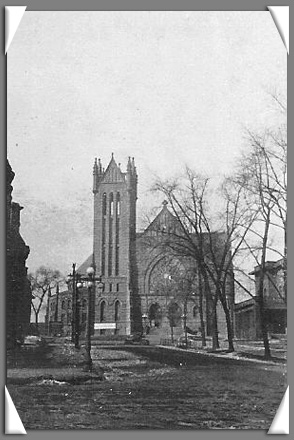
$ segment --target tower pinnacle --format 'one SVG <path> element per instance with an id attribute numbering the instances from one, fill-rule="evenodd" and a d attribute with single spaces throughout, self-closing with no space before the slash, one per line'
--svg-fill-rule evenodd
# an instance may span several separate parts
<path id="1" fill-rule="evenodd" d="M 95 158 L 93 169 L 93 192 L 94 194 L 97 193 L 97 190 L 99 179 L 101 175 L 101 167 L 100 158 L 99 161 L 99 165 L 98 167 L 97 158 Z"/>

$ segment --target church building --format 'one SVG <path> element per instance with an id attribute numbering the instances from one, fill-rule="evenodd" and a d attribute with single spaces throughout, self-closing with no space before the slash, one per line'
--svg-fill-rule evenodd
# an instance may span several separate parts
<path id="1" fill-rule="evenodd" d="M 86 274 L 86 270 L 91 264 L 95 269 L 96 276 L 102 276 L 103 290 L 95 289 L 93 325 L 95 335 L 127 335 L 134 332 L 143 332 L 155 338 L 168 338 L 172 332 L 173 336 L 182 335 L 184 326 L 196 334 L 200 327 L 200 310 L 198 284 L 195 280 L 188 285 L 183 285 L 183 274 L 187 272 L 187 265 L 179 258 L 172 258 L 168 251 L 164 254 L 154 244 L 154 239 L 160 240 L 161 234 L 172 230 L 175 226 L 176 219 L 169 210 L 167 202 L 163 202 L 163 207 L 156 217 L 144 231 L 139 233 L 136 230 L 136 209 L 138 177 L 134 159 L 129 157 L 125 173 L 112 155 L 111 160 L 105 170 L 100 159 L 95 159 L 93 172 L 94 216 L 93 253 L 78 269 L 78 273 L 82 275 Z M 51 298 L 49 322 L 61 315 L 54 310 L 54 304 L 65 304 L 71 297 L 71 292 L 59 292 L 60 300 L 56 301 L 55 294 Z M 220 335 L 226 335 L 226 327 L 223 309 L 218 307 L 218 330 Z M 209 333 L 209 306 L 203 298 L 203 317 L 208 335 Z M 229 307 L 233 314 L 234 294 L 233 282 L 228 287 Z M 63 332 L 70 335 L 71 319 L 66 320 L 64 313 Z M 80 301 L 85 307 L 86 295 L 86 288 L 79 289 Z M 86 311 L 81 309 L 81 320 Z"/>

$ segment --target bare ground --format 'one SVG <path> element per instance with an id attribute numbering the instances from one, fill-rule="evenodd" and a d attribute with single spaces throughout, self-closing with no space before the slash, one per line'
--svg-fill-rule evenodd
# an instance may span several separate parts
<path id="1" fill-rule="evenodd" d="M 70 347 L 55 347 L 54 352 L 58 354 L 58 359 L 52 357 L 52 352 L 47 353 L 48 370 L 40 368 L 41 364 L 28 368 L 20 367 L 8 369 L 8 389 L 26 429 L 167 429 L 269 429 L 286 388 L 285 365 L 279 364 L 245 362 L 241 360 L 216 358 L 156 347 L 128 347 L 104 348 L 96 346 L 92 349 L 95 369 L 95 373 L 77 382 L 66 380 L 74 375 L 79 378 L 85 375 L 80 368 L 83 352 L 77 356 Z M 104 380 L 101 380 L 101 367 L 104 372 Z M 19 382 L 15 381 L 16 377 L 24 379 Z M 62 374 L 56 381 L 56 373 Z"/>

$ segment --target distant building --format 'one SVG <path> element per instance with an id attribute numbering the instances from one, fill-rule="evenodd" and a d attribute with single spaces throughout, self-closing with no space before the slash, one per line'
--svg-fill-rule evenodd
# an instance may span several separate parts
<path id="1" fill-rule="evenodd" d="M 266 271 L 264 281 L 264 289 L 263 293 L 265 314 L 267 327 L 269 334 L 285 334 L 287 326 L 287 308 L 284 290 L 284 270 L 283 259 L 274 262 L 269 260 L 266 264 Z M 255 276 L 255 297 L 239 303 L 235 305 L 235 334 L 237 338 L 244 339 L 259 339 L 262 337 L 261 330 L 261 326 L 258 302 L 258 295 L 260 271 L 260 267 L 256 266 L 254 270 L 249 274 Z"/>
<path id="2" fill-rule="evenodd" d="M 92 265 L 96 268 L 96 275 L 101 275 L 104 285 L 103 292 L 96 291 L 93 303 L 95 311 L 94 322 L 95 334 L 126 335 L 136 331 L 145 331 L 159 337 L 167 337 L 171 334 L 168 316 L 173 315 L 174 334 L 182 334 L 184 322 L 191 331 L 197 332 L 200 326 L 199 305 L 199 294 L 197 285 L 189 298 L 185 298 L 185 293 L 177 291 L 174 284 L 170 283 L 174 275 L 174 266 L 183 266 L 181 258 L 171 259 L 168 253 L 164 256 L 147 244 L 150 237 L 157 236 L 175 226 L 175 218 L 168 209 L 166 203 L 151 224 L 141 233 L 136 233 L 137 173 L 134 159 L 129 158 L 126 172 L 122 171 L 112 155 L 111 161 L 105 171 L 100 160 L 94 162 L 93 177 L 94 209 L 94 245 L 93 252 L 85 262 L 78 269 L 78 273 L 86 274 L 86 268 Z M 71 334 L 72 292 L 70 291 L 51 296 L 50 303 L 49 320 L 62 323 L 63 333 Z M 229 308 L 233 320 L 234 291 L 233 276 L 227 284 L 227 295 Z M 86 289 L 79 289 L 81 322 L 84 326 L 86 307 Z M 222 307 L 218 306 L 218 329 L 220 335 L 226 336 L 226 322 Z M 210 305 L 204 301 L 204 317 L 207 333 L 212 333 L 209 324 Z"/>
<path id="3" fill-rule="evenodd" d="M 31 292 L 29 282 L 27 278 L 27 270 L 26 263 L 29 253 L 29 248 L 25 243 L 20 234 L 20 212 L 23 208 L 19 204 L 12 201 L 12 192 L 13 188 L 11 184 L 15 175 L 7 159 L 6 182 L 6 217 L 7 237 L 6 244 L 7 248 L 6 259 L 6 323 L 7 347 L 9 348 L 15 345 L 16 341 L 22 339 L 27 333 L 29 329 L 31 306 Z"/>
<path id="4" fill-rule="evenodd" d="M 72 290 L 68 290 L 59 292 L 59 286 L 57 285 L 55 294 L 51 295 L 48 301 L 48 305 L 45 320 L 46 327 L 45 334 L 49 334 L 55 336 L 71 336 L 72 332 L 72 305 L 73 303 Z M 78 291 L 79 325 L 79 333 L 83 334 L 85 330 L 86 322 L 87 300 L 87 288 L 80 288 Z"/>

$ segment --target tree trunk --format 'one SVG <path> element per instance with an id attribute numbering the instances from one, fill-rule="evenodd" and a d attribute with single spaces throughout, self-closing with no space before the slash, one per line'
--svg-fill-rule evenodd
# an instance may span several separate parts
<path id="1" fill-rule="evenodd" d="M 205 347 L 206 347 L 206 341 L 205 326 L 203 312 L 203 290 L 202 285 L 201 274 L 199 270 L 198 272 L 198 276 L 199 294 L 199 308 L 200 320 L 200 324 L 202 344 L 202 348 Z"/>
<path id="2" fill-rule="evenodd" d="M 266 266 L 266 255 L 268 236 L 270 224 L 270 208 L 268 208 L 267 213 L 265 220 L 265 228 L 263 237 L 261 263 L 259 269 L 259 278 L 258 299 L 259 311 L 260 315 L 262 336 L 264 345 L 264 357 L 269 360 L 271 357 L 269 342 L 268 338 L 267 325 L 265 317 L 263 292 L 264 290 L 264 281 Z"/>
<path id="3" fill-rule="evenodd" d="M 213 297 L 212 307 L 213 305 L 212 312 L 212 349 L 215 350 L 219 349 L 220 348 L 219 343 L 218 334 L 217 315 L 217 294 L 214 299 Z"/>
<path id="4" fill-rule="evenodd" d="M 286 306 L 287 304 L 287 215 L 286 213 L 286 218 L 284 226 L 284 254 L 283 269 L 284 293 L 284 298 Z"/>
<path id="5" fill-rule="evenodd" d="M 267 327 L 267 323 L 266 323 L 264 307 L 263 295 L 258 298 L 258 301 L 259 309 L 261 324 L 261 329 L 264 346 L 264 355 L 265 359 L 270 359 L 271 357 L 270 347 L 269 343 Z"/>
<path id="6" fill-rule="evenodd" d="M 221 294 L 223 295 L 220 295 L 221 303 L 225 314 L 227 329 L 228 344 L 229 344 L 228 350 L 229 352 L 233 352 L 234 351 L 233 336 L 233 332 L 231 318 L 230 311 L 228 307 L 226 299 L 225 294 Z"/>
<path id="7" fill-rule="evenodd" d="M 48 293 L 47 303 L 46 312 L 46 321 L 45 319 L 46 325 L 46 332 L 49 337 L 50 334 L 50 306 L 49 308 L 50 304 L 50 297 Z"/>
<path id="8" fill-rule="evenodd" d="M 219 349 L 218 331 L 217 320 L 217 314 L 216 310 L 217 302 L 218 299 L 216 294 L 214 298 L 211 293 L 209 282 L 207 274 L 205 270 L 203 270 L 202 273 L 204 279 L 205 293 L 208 310 L 207 322 L 208 328 L 211 332 L 206 332 L 212 336 L 212 349 L 214 350 Z"/>
<path id="9" fill-rule="evenodd" d="M 34 310 L 35 314 L 35 325 L 37 334 L 39 334 L 38 318 L 39 313 L 35 311 Z"/>

